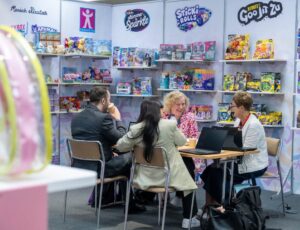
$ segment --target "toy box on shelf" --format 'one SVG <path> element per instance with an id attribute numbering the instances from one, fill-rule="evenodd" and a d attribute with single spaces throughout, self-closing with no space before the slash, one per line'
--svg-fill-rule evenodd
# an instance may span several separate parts
<path id="1" fill-rule="evenodd" d="M 195 115 L 195 119 L 200 120 L 211 120 L 213 115 L 213 109 L 212 105 L 193 105 L 189 107 L 189 112 L 191 112 Z"/>
<path id="2" fill-rule="evenodd" d="M 238 72 L 235 74 L 228 74 L 224 75 L 223 86 L 223 90 L 226 91 L 237 91 L 239 90 L 253 92 L 266 92 L 273 93 L 280 92 L 281 90 L 281 75 L 280 73 L 268 72 L 261 73 L 260 78 L 261 79 L 255 79 L 253 75 L 251 73 L 247 72 Z"/>
<path id="3" fill-rule="evenodd" d="M 77 71 L 77 68 L 73 67 L 63 67 L 62 73 L 63 77 L 63 79 L 62 79 L 64 83 L 75 83 L 75 82 L 84 84 L 85 83 L 112 83 L 112 79 L 110 70 L 108 69 L 101 69 L 97 67 L 90 67 L 82 73 Z"/>
<path id="4" fill-rule="evenodd" d="M 242 60 L 249 59 L 250 46 L 249 41 L 249 34 L 244 35 L 232 34 L 230 35 L 228 35 L 228 42 L 227 47 L 225 53 L 225 60 Z"/>
<path id="5" fill-rule="evenodd" d="M 81 107 L 80 102 L 78 98 L 74 96 L 63 96 L 65 97 L 60 97 L 59 100 L 60 111 L 65 111 L 67 112 L 72 111 L 78 111 Z"/>
<path id="6" fill-rule="evenodd" d="M 60 44 L 61 38 L 61 34 L 58 32 L 36 32 L 34 35 L 34 50 L 38 53 L 60 54 L 64 54 L 65 50 L 63 45 Z"/>
<path id="7" fill-rule="evenodd" d="M 215 60 L 216 46 L 216 42 L 214 41 L 207 41 L 203 42 L 199 41 L 200 42 L 196 42 L 189 44 L 184 45 L 182 44 L 160 44 L 159 59 L 162 60 L 198 60 L 213 61 Z"/>
<path id="8" fill-rule="evenodd" d="M 274 59 L 274 44 L 273 39 L 265 39 L 263 40 L 258 40 L 256 43 L 255 51 L 253 57 L 253 59 Z"/>
<path id="9" fill-rule="evenodd" d="M 135 77 L 132 81 L 128 82 L 120 82 L 117 84 L 116 93 L 119 95 L 138 95 L 142 96 L 145 95 L 149 96 L 152 95 L 152 91 L 151 78 L 146 77 L 142 78 Z"/>
<path id="10" fill-rule="evenodd" d="M 158 58 L 158 51 L 155 49 L 140 48 L 134 47 L 122 48 L 118 47 L 114 47 L 113 50 L 113 66 L 118 67 L 152 67 L 157 65 L 156 61 Z"/>
<path id="11" fill-rule="evenodd" d="M 190 89 L 199 90 L 213 90 L 214 88 L 214 84 L 215 74 L 214 70 L 192 68 L 190 69 L 186 69 L 182 71 L 170 72 L 162 72 L 160 82 L 160 88 L 165 89 L 179 89 L 186 90 Z"/>
<path id="12" fill-rule="evenodd" d="M 65 42 L 64 44 L 66 51 L 66 53 L 85 54 L 89 54 L 107 56 L 111 56 L 111 40 L 98 40 L 90 38 L 80 37 L 68 37 L 70 38 L 65 38 Z"/>

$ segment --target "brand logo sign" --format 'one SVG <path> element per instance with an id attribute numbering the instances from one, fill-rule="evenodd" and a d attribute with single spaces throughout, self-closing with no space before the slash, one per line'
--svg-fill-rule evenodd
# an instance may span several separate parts
<path id="1" fill-rule="evenodd" d="M 28 32 L 28 22 L 25 24 L 23 24 L 11 25 L 12 29 L 13 28 L 17 31 L 23 34 L 24 38 L 27 34 Z"/>
<path id="2" fill-rule="evenodd" d="M 47 11 L 45 10 L 36 9 L 36 8 L 32 6 L 27 9 L 23 7 L 17 7 L 16 5 L 12 5 L 10 9 L 11 12 L 18 13 L 23 13 L 34 14 L 43 15 L 47 15 Z"/>
<path id="3" fill-rule="evenodd" d="M 95 32 L 95 9 L 85 8 L 80 8 L 80 31 L 83 32 Z"/>
<path id="4" fill-rule="evenodd" d="M 143 30 L 148 26 L 150 22 L 150 18 L 148 13 L 142 9 L 134 9 L 130 10 L 127 10 L 125 14 L 125 17 L 124 22 L 127 30 L 135 32 L 138 32 Z"/>
<path id="5" fill-rule="evenodd" d="M 57 29 L 55 29 L 51 27 L 42 26 L 38 26 L 37 24 L 31 26 L 32 33 L 43 32 L 57 32 Z"/>
<path id="6" fill-rule="evenodd" d="M 180 9 L 176 9 L 175 14 L 178 28 L 186 32 L 196 27 L 197 26 L 203 26 L 210 18 L 212 13 L 209 9 L 196 5 L 192 7 L 185 7 Z"/>
<path id="7" fill-rule="evenodd" d="M 264 19 L 265 18 L 274 18 L 281 14 L 283 9 L 282 4 L 281 2 L 270 1 L 269 3 L 258 2 L 252 3 L 240 9 L 237 16 L 240 23 L 244 25 L 248 25 L 250 22 L 254 21 L 258 22 Z"/>

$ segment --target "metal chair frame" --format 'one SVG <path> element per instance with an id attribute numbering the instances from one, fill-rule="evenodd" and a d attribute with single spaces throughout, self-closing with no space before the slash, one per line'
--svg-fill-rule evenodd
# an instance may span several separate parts
<path id="1" fill-rule="evenodd" d="M 153 157 L 150 162 L 146 161 L 143 154 L 144 150 L 142 147 L 136 146 L 132 152 L 132 156 L 133 158 L 131 170 L 129 182 L 127 187 L 125 212 L 124 229 L 125 230 L 127 229 L 128 210 L 129 204 L 129 197 L 131 186 L 135 188 L 141 189 L 138 185 L 133 183 L 133 178 L 136 173 L 136 166 L 138 165 L 144 167 L 156 169 L 160 170 L 164 170 L 165 178 L 165 182 L 164 187 L 158 186 L 152 186 L 145 190 L 146 191 L 151 192 L 158 193 L 159 202 L 158 215 L 158 225 L 160 225 L 161 213 L 161 194 L 164 193 L 164 204 L 162 218 L 161 229 L 164 230 L 165 224 L 165 219 L 167 203 L 168 196 L 169 192 L 173 192 L 177 190 L 173 189 L 175 188 L 169 187 L 170 177 L 170 167 L 168 158 L 164 147 L 155 147 Z M 195 191 L 193 191 L 192 204 L 191 208 L 190 217 L 189 230 L 191 225 L 191 219 L 193 207 L 195 196 Z"/>
<path id="2" fill-rule="evenodd" d="M 66 139 L 68 150 L 69 156 L 71 160 L 71 168 L 73 165 L 73 159 L 76 159 L 86 161 L 92 161 L 99 162 L 100 166 L 100 176 L 97 180 L 95 186 L 95 201 L 97 204 L 97 196 L 98 192 L 97 189 L 97 185 L 100 184 L 100 188 L 99 201 L 98 208 L 95 204 L 95 208 L 96 214 L 98 210 L 97 221 L 97 229 L 99 229 L 100 223 L 100 217 L 102 200 L 103 184 L 115 182 L 115 186 L 117 181 L 123 180 L 127 181 L 127 176 L 119 176 L 106 178 L 104 177 L 105 167 L 105 156 L 103 152 L 102 144 L 98 141 L 91 141 L 71 139 Z M 66 215 L 67 197 L 68 191 L 65 192 L 64 207 L 64 214 L 63 218 L 65 223 Z M 114 193 L 114 203 L 116 198 L 116 193 Z"/>

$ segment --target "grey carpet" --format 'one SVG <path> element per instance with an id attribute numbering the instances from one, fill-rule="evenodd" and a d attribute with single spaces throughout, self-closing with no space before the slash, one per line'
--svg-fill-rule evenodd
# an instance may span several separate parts
<path id="1" fill-rule="evenodd" d="M 49 230 L 96 230 L 96 218 L 94 210 L 86 204 L 91 191 L 91 189 L 81 189 L 79 190 L 70 191 L 68 198 L 68 204 L 66 222 L 63 224 L 63 205 L 64 193 L 58 193 L 50 194 L 48 203 L 49 207 Z M 271 201 L 270 197 L 273 193 L 267 191 L 263 191 L 261 196 L 264 210 L 271 218 L 266 220 L 266 224 L 268 229 L 296 230 L 300 229 L 300 195 L 286 195 L 286 203 L 296 210 L 298 214 L 287 214 L 284 218 L 281 213 L 281 200 L 277 197 Z M 128 230 L 132 229 L 139 230 L 161 229 L 157 224 L 157 205 L 152 205 L 147 207 L 147 211 L 141 214 L 130 215 L 128 220 Z M 106 208 L 101 210 L 101 224 L 100 228 L 104 230 L 119 229 L 123 229 L 124 208 L 121 206 Z M 180 208 L 173 208 L 169 207 L 167 211 L 166 220 L 166 230 L 172 230 L 181 229 L 182 216 Z M 204 193 L 202 189 L 199 189 L 197 194 L 198 206 L 203 205 L 204 197 Z"/>

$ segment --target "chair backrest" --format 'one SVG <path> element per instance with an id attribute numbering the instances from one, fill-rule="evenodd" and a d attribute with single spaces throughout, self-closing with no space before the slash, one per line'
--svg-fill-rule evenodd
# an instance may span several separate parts
<path id="1" fill-rule="evenodd" d="M 145 158 L 144 157 L 144 148 L 139 146 L 135 146 L 133 151 L 135 162 L 135 163 L 147 166 L 150 166 L 163 168 L 167 167 L 168 170 L 169 168 L 169 164 L 168 159 L 166 154 L 166 150 L 162 147 L 155 147 L 154 150 L 153 156 L 150 162 L 147 162 Z M 165 159 L 167 163 L 167 165 L 165 165 L 165 164 Z"/>
<path id="2" fill-rule="evenodd" d="M 90 141 L 71 139 L 67 139 L 67 144 L 69 152 L 71 158 L 82 160 L 96 161 L 100 161 L 101 157 L 104 158 L 104 154 L 100 154 L 103 152 L 101 143 L 98 141 Z"/>
<path id="3" fill-rule="evenodd" d="M 280 139 L 268 137 L 266 137 L 267 146 L 267 150 L 269 155 L 274 157 L 277 156 L 278 152 L 279 152 L 280 140 Z"/>

